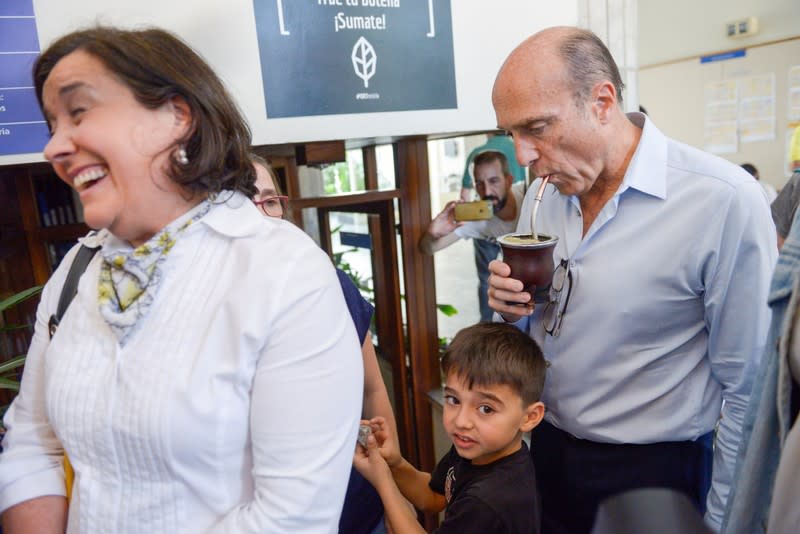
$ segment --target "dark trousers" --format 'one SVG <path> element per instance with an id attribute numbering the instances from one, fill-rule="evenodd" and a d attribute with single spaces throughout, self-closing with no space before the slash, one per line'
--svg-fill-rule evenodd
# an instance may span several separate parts
<path id="1" fill-rule="evenodd" d="M 712 433 L 707 434 L 695 441 L 667 442 L 641 445 L 631 444 L 607 444 L 578 439 L 544 422 L 532 431 L 531 454 L 534 462 L 542 507 L 542 534 L 588 534 L 591 530 L 599 503 L 607 497 L 632 489 L 648 487 L 671 488 L 686 494 L 702 514 L 705 510 L 705 500 L 710 487 L 712 460 Z"/>

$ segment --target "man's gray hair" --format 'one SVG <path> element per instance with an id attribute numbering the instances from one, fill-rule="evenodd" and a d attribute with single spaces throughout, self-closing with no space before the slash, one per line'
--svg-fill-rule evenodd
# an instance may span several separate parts
<path id="1" fill-rule="evenodd" d="M 566 65 L 573 89 L 573 96 L 577 104 L 583 104 L 591 95 L 592 88 L 598 83 L 607 80 L 613 84 L 616 90 L 618 103 L 622 104 L 623 98 L 622 93 L 624 86 L 617 66 L 610 52 L 606 46 L 592 31 L 577 29 L 562 41 L 559 51 Z"/>

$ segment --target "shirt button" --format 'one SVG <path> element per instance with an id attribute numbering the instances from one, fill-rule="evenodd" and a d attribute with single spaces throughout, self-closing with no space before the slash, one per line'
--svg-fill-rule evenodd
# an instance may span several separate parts
<path id="1" fill-rule="evenodd" d="M 545 360 L 546 369 L 547 367 L 548 369 L 551 365 L 551 364 L 550 360 Z"/>

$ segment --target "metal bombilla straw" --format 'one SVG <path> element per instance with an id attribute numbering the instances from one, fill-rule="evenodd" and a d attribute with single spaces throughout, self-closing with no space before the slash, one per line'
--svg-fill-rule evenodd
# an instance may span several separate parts
<path id="1" fill-rule="evenodd" d="M 538 209 L 542 199 L 544 191 L 549 179 L 549 175 L 542 178 L 542 181 L 537 191 L 534 201 L 531 217 L 531 232 L 534 240 L 538 240 L 538 235 L 536 231 L 536 222 Z"/>

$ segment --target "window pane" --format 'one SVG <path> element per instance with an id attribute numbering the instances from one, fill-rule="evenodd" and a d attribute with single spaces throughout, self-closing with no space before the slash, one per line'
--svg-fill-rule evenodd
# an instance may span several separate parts
<path id="1" fill-rule="evenodd" d="M 436 286 L 436 302 L 438 306 L 449 305 L 457 310 L 456 315 L 448 316 L 440 311 L 437 315 L 439 337 L 451 338 L 461 329 L 480 320 L 478 297 L 478 280 L 472 240 L 459 240 L 452 245 L 436 253 L 434 259 Z M 431 194 L 431 216 L 435 217 L 447 203 L 460 197 L 467 156 L 475 148 L 485 143 L 488 137 L 482 135 L 477 135 L 429 141 L 428 150 Z M 475 191 L 470 182 L 469 194 Z"/>
<path id="2" fill-rule="evenodd" d="M 331 212 L 329 216 L 329 222 L 331 230 L 331 242 L 335 265 L 346 273 L 360 290 L 363 296 L 374 305 L 374 292 L 372 266 L 371 248 L 366 248 L 369 244 L 368 215 L 361 213 Z"/>
<path id="3" fill-rule="evenodd" d="M 396 183 L 393 146 L 389 143 L 384 145 L 376 145 L 375 150 L 377 163 L 378 185 L 378 190 L 389 190 L 397 188 Z"/>
<path id="4" fill-rule="evenodd" d="M 363 158 L 361 149 L 351 149 L 346 151 L 346 161 L 328 165 L 322 168 L 322 172 L 324 189 L 324 194 L 328 195 L 357 192 L 365 190 L 365 186 L 363 162 Z"/>

